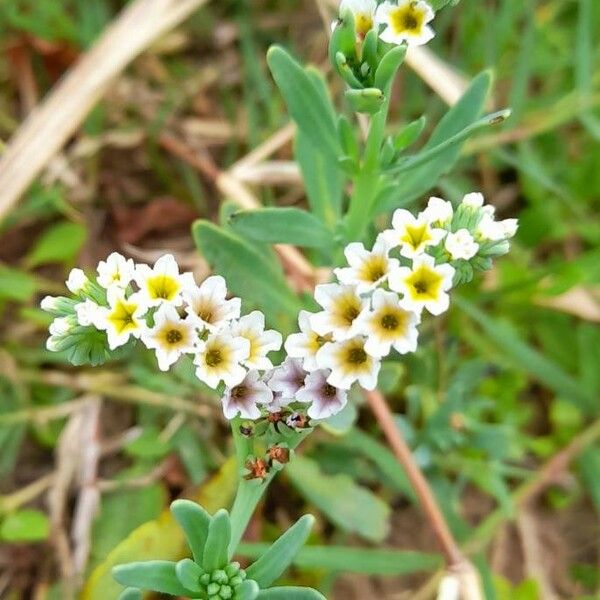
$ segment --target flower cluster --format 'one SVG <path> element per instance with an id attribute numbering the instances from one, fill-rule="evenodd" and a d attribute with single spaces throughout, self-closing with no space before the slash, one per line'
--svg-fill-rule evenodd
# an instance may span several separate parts
<path id="1" fill-rule="evenodd" d="M 337 282 L 317 286 L 314 297 L 321 310 L 313 313 L 301 311 L 298 318 L 300 332 L 289 335 L 285 341 L 286 359 L 275 368 L 267 354 L 282 348 L 282 334 L 265 328 L 265 316 L 257 310 L 242 316 L 240 298 L 228 298 L 226 283 L 222 276 L 210 276 L 197 286 L 192 273 L 181 273 L 173 255 L 164 255 L 151 267 L 114 253 L 98 265 L 96 279 L 89 279 L 79 268 L 72 271 L 66 283 L 74 297 L 45 297 L 41 307 L 55 315 L 46 347 L 53 351 L 68 350 L 68 358 L 75 364 L 100 364 L 114 351 L 136 339 L 155 353 L 160 370 L 167 370 L 183 355 L 192 355 L 197 378 L 222 393 L 223 412 L 228 419 L 240 418 L 279 424 L 298 430 L 338 413 L 347 403 L 349 388 L 356 382 L 366 389 L 375 389 L 382 360 L 394 349 L 402 355 L 417 350 L 418 326 L 424 313 L 439 315 L 448 309 L 450 287 L 471 279 L 474 271 L 490 268 L 492 257 L 506 253 L 518 226 L 515 218 L 497 222 L 492 206 L 485 206 L 482 194 L 467 194 L 455 211 L 451 203 L 434 196 L 417 216 L 404 209 L 395 210 L 391 228 L 379 234 L 370 250 L 361 243 L 351 243 L 344 249 L 348 265 L 334 270 Z"/>
<path id="2" fill-rule="evenodd" d="M 429 4 L 422 0 L 399 0 L 395 2 L 386 1 L 378 5 L 377 0 L 341 0 L 339 11 L 342 16 L 347 10 L 353 15 L 357 38 L 362 41 L 370 30 L 375 29 L 379 32 L 379 36 L 382 41 L 392 44 L 422 45 L 427 43 L 434 37 L 434 33 L 428 24 L 433 20 L 435 13 Z"/>

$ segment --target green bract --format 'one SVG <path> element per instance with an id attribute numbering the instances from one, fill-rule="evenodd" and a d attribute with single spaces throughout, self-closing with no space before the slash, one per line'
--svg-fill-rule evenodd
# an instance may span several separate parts
<path id="1" fill-rule="evenodd" d="M 140 589 L 202 600 L 250 600 L 268 598 L 274 599 L 323 600 L 323 596 L 314 589 L 294 587 L 269 587 L 287 568 L 308 537 L 314 521 L 312 516 L 306 515 L 300 519 L 286 532 L 254 563 L 245 570 L 237 562 L 233 562 L 230 547 L 232 527 L 228 511 L 220 510 L 211 517 L 199 504 L 186 500 L 177 500 L 171 504 L 172 514 L 182 528 L 193 558 L 186 558 L 178 562 L 164 561 L 152 561 L 133 563 L 118 566 L 113 569 L 113 575 L 118 582 L 129 587 L 120 595 L 120 600 L 131 600 L 141 597 Z"/>

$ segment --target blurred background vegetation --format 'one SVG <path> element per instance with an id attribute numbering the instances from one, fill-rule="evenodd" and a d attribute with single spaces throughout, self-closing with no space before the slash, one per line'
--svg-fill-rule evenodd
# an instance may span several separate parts
<path id="1" fill-rule="evenodd" d="M 227 211 L 210 170 L 226 169 L 287 124 L 288 118 L 264 62 L 269 44 L 282 42 L 304 60 L 326 69 L 327 27 L 322 18 L 325 3 L 308 0 L 230 0 L 206 4 L 181 27 L 160 39 L 128 68 L 19 203 L 0 222 L 0 597 L 65 598 L 68 580 L 87 581 L 84 598 L 111 598 L 105 557 L 115 546 L 120 560 L 137 559 L 136 548 L 180 544 L 162 518 L 122 543 L 136 527 L 159 517 L 171 499 L 182 493 L 216 507 L 229 503 L 235 475 L 227 462 L 229 437 L 217 401 L 184 368 L 158 375 L 152 358 L 142 353 L 115 360 L 101 370 L 75 369 L 43 349 L 48 319 L 37 307 L 43 294 L 61 294 L 67 271 L 75 265 L 91 268 L 112 249 L 149 262 L 167 250 L 201 278 L 209 269 L 194 247 L 189 226 L 198 216 L 219 221 Z M 438 13 L 431 51 L 468 80 L 487 67 L 494 70 L 495 84 L 489 109 L 510 107 L 514 114 L 506 124 L 467 142 L 458 168 L 435 184 L 431 192 L 456 201 L 466 192 L 480 188 L 502 217 L 519 217 L 520 228 L 511 251 L 486 278 L 465 286 L 446 319 L 434 321 L 415 356 L 385 366 L 381 385 L 458 538 L 473 552 L 490 599 L 600 598 L 600 328 L 600 80 L 600 8 L 594 0 L 463 1 Z M 359 407 L 357 424 L 340 423 L 311 437 L 301 457 L 278 478 L 253 521 L 246 550 L 249 557 L 306 509 L 319 515 L 317 530 L 290 579 L 319 587 L 332 599 L 432 597 L 426 582 L 440 565 L 431 534 L 369 413 Z M 0 144 L 5 144 L 29 113 L 126 3 L 111 0 L 0 0 Z M 426 112 L 431 129 L 447 108 L 416 74 L 404 68 L 394 91 L 391 114 L 399 126 Z M 297 176 L 280 162 L 247 183 L 263 204 L 303 205 L 305 192 Z M 88 489 L 102 496 L 94 519 L 85 510 Z M 284 144 L 272 158 L 291 162 L 291 144 Z M 355 548 L 382 546 L 389 549 L 371 556 Z M 331 91 L 341 104 L 341 83 L 331 77 Z M 181 144 L 201 162 L 182 157 Z"/>

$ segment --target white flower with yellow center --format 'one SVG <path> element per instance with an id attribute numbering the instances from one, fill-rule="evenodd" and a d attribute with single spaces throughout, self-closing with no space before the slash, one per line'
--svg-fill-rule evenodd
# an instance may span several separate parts
<path id="1" fill-rule="evenodd" d="M 386 280 L 390 271 L 398 267 L 399 263 L 397 259 L 389 258 L 388 254 L 391 246 L 383 235 L 379 235 L 371 251 L 367 251 L 362 243 L 351 243 L 343 250 L 350 267 L 333 269 L 335 274 L 340 282 L 347 285 L 355 285 L 358 293 L 360 294 L 369 292 Z"/>
<path id="2" fill-rule="evenodd" d="M 422 214 L 416 217 L 406 209 L 397 209 L 394 213 L 392 219 L 392 229 L 382 232 L 388 242 L 393 247 L 400 246 L 400 254 L 408 258 L 412 258 L 424 253 L 427 247 L 437 245 L 446 234 L 445 230 L 432 227 L 431 222 Z"/>
<path id="3" fill-rule="evenodd" d="M 195 287 L 192 273 L 180 274 L 178 264 L 170 253 L 159 258 L 153 267 L 143 264 L 136 265 L 134 279 L 140 289 L 140 294 L 149 306 L 158 306 L 166 301 L 178 307 L 182 302 L 182 291 Z"/>
<path id="4" fill-rule="evenodd" d="M 193 320 L 197 322 L 199 328 L 206 328 L 211 332 L 215 332 L 226 326 L 232 320 L 240 317 L 241 302 L 239 298 L 226 299 L 227 291 L 225 279 L 220 276 L 211 276 L 204 280 L 200 286 L 186 289 L 182 295 L 187 305 L 185 310 Z"/>
<path id="5" fill-rule="evenodd" d="M 314 295 L 316 301 L 323 307 L 323 311 L 311 315 L 310 320 L 311 327 L 317 334 L 324 336 L 331 333 L 334 340 L 346 339 L 356 334 L 356 320 L 362 311 L 367 309 L 367 301 L 360 297 L 355 286 L 348 286 L 336 284 L 321 284 L 316 287 Z"/>
<path id="6" fill-rule="evenodd" d="M 240 363 L 249 357 L 250 351 L 250 343 L 247 339 L 240 337 L 235 337 L 228 333 L 221 332 L 216 334 L 209 335 L 206 341 L 202 343 L 194 359 L 194 363 L 197 367 L 195 372 L 197 377 L 213 389 L 217 387 L 220 381 L 224 382 L 227 387 L 232 388 L 240 383 L 246 375 L 246 370 Z"/>
<path id="7" fill-rule="evenodd" d="M 456 260 L 461 259 L 468 260 L 477 254 L 479 248 L 479 244 L 474 239 L 470 232 L 467 229 L 463 228 L 455 232 L 448 233 L 444 242 L 445 249 L 450 255 L 452 260 Z"/>
<path id="8" fill-rule="evenodd" d="M 437 197 L 430 197 L 426 208 L 422 211 L 421 216 L 432 225 L 438 227 L 445 227 L 451 223 L 454 213 L 452 204 L 449 202 Z"/>
<path id="9" fill-rule="evenodd" d="M 349 389 L 354 382 L 358 381 L 363 388 L 370 390 L 375 389 L 381 364 L 379 360 L 368 353 L 365 348 L 366 339 L 362 336 L 357 336 L 338 342 L 328 342 L 317 352 L 317 362 L 321 369 L 329 369 L 331 372 L 327 378 L 327 382 L 336 388 Z"/>
<path id="10" fill-rule="evenodd" d="M 166 371 L 179 359 L 182 354 L 196 352 L 199 340 L 194 323 L 188 318 L 182 319 L 174 306 L 167 304 L 162 304 L 154 315 L 154 326 L 150 329 L 146 329 L 142 334 L 141 339 L 147 348 L 155 350 L 160 370 Z"/>
<path id="11" fill-rule="evenodd" d="M 265 317 L 263 313 L 259 311 L 254 311 L 231 323 L 230 332 L 233 336 L 245 338 L 250 343 L 250 350 L 248 356 L 242 361 L 245 366 L 251 369 L 257 369 L 261 370 L 272 369 L 273 365 L 270 359 L 266 356 L 269 352 L 280 350 L 282 343 L 282 335 L 278 332 L 274 330 L 265 330 Z"/>
<path id="12" fill-rule="evenodd" d="M 420 316 L 415 312 L 407 310 L 403 307 L 397 294 L 379 289 L 372 294 L 372 310 L 362 315 L 360 320 L 363 334 L 368 338 L 365 344 L 365 350 L 369 355 L 383 357 L 389 354 L 392 346 L 402 354 L 416 351 L 418 334 L 417 327 L 420 321 Z"/>
<path id="13" fill-rule="evenodd" d="M 412 268 L 401 267 L 392 273 L 389 278 L 389 285 L 392 290 L 404 294 L 401 303 L 405 309 L 420 313 L 424 308 L 434 315 L 439 315 L 448 309 L 449 303 L 449 297 L 447 292 L 452 286 L 452 282 L 455 270 L 450 264 L 435 265 L 435 259 L 428 255 L 422 255 L 413 259 Z"/>
<path id="14" fill-rule="evenodd" d="M 107 257 L 106 261 L 100 261 L 97 268 L 97 280 L 98 284 L 107 289 L 113 286 L 119 287 L 123 289 L 127 287 L 133 278 L 135 269 L 134 263 L 132 259 L 127 259 L 117 252 L 113 252 Z"/>
<path id="15" fill-rule="evenodd" d="M 106 331 L 109 348 L 113 350 L 127 343 L 131 337 L 139 338 L 146 329 L 146 322 L 141 318 L 147 311 L 148 307 L 137 292 L 126 299 L 124 290 L 114 287 L 108 289 L 107 296 L 109 307 L 100 307 L 95 315 L 94 324 L 98 329 Z"/>
<path id="16" fill-rule="evenodd" d="M 330 374 L 328 370 L 318 370 L 309 374 L 306 378 L 305 385 L 297 394 L 297 401 L 310 405 L 307 411 L 308 416 L 312 419 L 325 419 L 336 414 L 342 410 L 347 403 L 347 390 L 338 388 L 330 384 L 327 380 Z"/>
<path id="17" fill-rule="evenodd" d="M 310 321 L 311 313 L 302 309 L 299 313 L 298 321 L 300 332 L 291 334 L 287 337 L 284 345 L 285 350 L 289 357 L 302 359 L 303 368 L 308 372 L 316 370 L 318 366 L 316 362 L 316 355 L 320 348 L 327 342 L 332 341 L 333 337 L 330 333 L 323 335 L 318 334 L 312 327 Z"/>
<path id="18" fill-rule="evenodd" d="M 358 39 L 363 39 L 368 32 L 373 28 L 375 13 L 378 3 L 374 0 L 341 0 L 339 8 L 339 14 L 343 16 L 344 11 L 350 11 L 354 18 L 356 32 Z"/>
<path id="19" fill-rule="evenodd" d="M 477 227 L 476 234 L 477 238 L 482 241 L 502 241 L 514 237 L 518 228 L 518 219 L 508 219 L 500 221 L 496 221 L 492 215 L 488 214 L 484 214 Z"/>
<path id="20" fill-rule="evenodd" d="M 259 379 L 259 375 L 257 371 L 249 371 L 241 382 L 232 388 L 227 388 L 221 400 L 224 414 L 227 419 L 232 419 L 239 415 L 241 418 L 257 420 L 261 415 L 261 411 L 258 404 L 267 405 L 273 401 L 273 393 L 265 383 Z"/>
<path id="21" fill-rule="evenodd" d="M 435 16 L 433 9 L 424 0 L 399 0 L 397 5 L 387 1 L 379 5 L 376 11 L 375 20 L 377 24 L 386 26 L 380 36 L 383 41 L 393 44 L 423 45 L 430 41 L 435 34 L 428 24 Z"/>

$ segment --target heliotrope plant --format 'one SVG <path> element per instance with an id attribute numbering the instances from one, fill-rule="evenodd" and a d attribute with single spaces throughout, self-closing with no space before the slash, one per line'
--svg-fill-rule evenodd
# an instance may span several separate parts
<path id="1" fill-rule="evenodd" d="M 124 594 L 133 597 L 142 589 L 207 600 L 270 598 L 318 598 L 323 596 L 309 588 L 270 588 L 307 538 L 312 519 L 305 516 L 281 537 L 262 558 L 245 570 L 230 561 L 253 511 L 271 478 L 292 458 L 294 448 L 321 422 L 345 408 L 352 385 L 375 390 L 382 361 L 389 353 L 406 354 L 417 350 L 421 322 L 448 311 L 452 289 L 491 267 L 493 258 L 505 254 L 518 227 L 515 219 L 498 220 L 480 193 L 468 193 L 458 204 L 433 196 L 418 214 L 401 207 L 392 211 L 390 227 L 377 233 L 372 219 L 390 204 L 399 174 L 446 157 L 474 129 L 503 120 L 507 111 L 467 123 L 458 131 L 451 130 L 410 157 L 402 154 L 423 132 L 423 117 L 392 137 L 385 130 L 392 81 L 409 46 L 423 44 L 432 38 L 433 7 L 423 1 L 342 0 L 339 18 L 333 23 L 329 52 L 332 64 L 348 86 L 345 95 L 352 110 L 370 115 L 368 137 L 361 145 L 347 116 L 335 115 L 321 80 L 278 47 L 269 51 L 268 62 L 304 141 L 350 180 L 352 192 L 345 210 L 342 203 L 323 208 L 309 192 L 312 212 L 326 222 L 330 232 L 329 256 L 338 257 L 331 282 L 315 286 L 313 310 L 301 310 L 297 316 L 299 331 L 286 337 L 265 325 L 270 319 L 257 310 L 242 315 L 242 299 L 229 295 L 226 280 L 217 274 L 197 283 L 191 273 L 181 273 L 173 255 L 162 255 L 152 267 L 114 253 L 98 265 L 95 277 L 74 268 L 67 281 L 69 297 L 45 297 L 41 306 L 55 316 L 46 347 L 53 351 L 64 351 L 74 365 L 99 365 L 122 348 L 139 344 L 154 352 L 159 370 L 166 371 L 187 355 L 193 359 L 196 377 L 220 395 L 224 415 L 231 423 L 240 473 L 240 483 L 231 514 L 221 510 L 211 517 L 200 507 L 185 500 L 172 503 L 172 513 L 184 530 L 193 557 L 176 563 L 156 561 L 116 567 L 114 577 L 129 588 Z M 305 175 L 307 155 L 299 139 L 297 153 Z M 284 359 L 274 366 L 270 354 L 285 349 Z"/>

